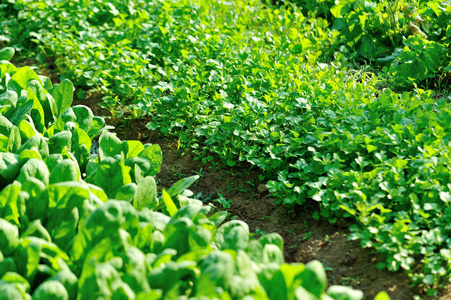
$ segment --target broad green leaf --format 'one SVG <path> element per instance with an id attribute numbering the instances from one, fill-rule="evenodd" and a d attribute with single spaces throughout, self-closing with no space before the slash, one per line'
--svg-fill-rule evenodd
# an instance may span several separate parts
<path id="1" fill-rule="evenodd" d="M 0 60 L 10 61 L 14 55 L 15 53 L 15 49 L 11 47 L 5 47 L 0 50 Z"/>
<path id="2" fill-rule="evenodd" d="M 124 251 L 124 247 L 128 246 L 128 239 L 125 240 L 121 238 L 124 234 L 123 230 L 127 231 L 132 236 L 136 235 L 139 227 L 139 221 L 137 212 L 128 202 L 114 200 L 110 200 L 103 204 L 93 211 L 83 223 L 78 232 L 73 244 L 73 256 L 74 261 L 89 259 L 87 256 L 98 259 L 114 252 L 111 251 Z"/>
<path id="3" fill-rule="evenodd" d="M 33 299 L 40 300 L 54 299 L 63 300 L 69 300 L 69 295 L 65 288 L 63 284 L 58 281 L 51 280 L 47 280 L 38 286 L 36 290 L 34 291 L 33 295 Z"/>
<path id="4" fill-rule="evenodd" d="M 315 300 L 319 298 L 317 297 L 308 291 L 303 287 L 302 286 L 298 286 L 295 290 L 295 294 L 296 300 Z M 348 299 L 346 298 L 339 298 L 342 299 Z"/>
<path id="5" fill-rule="evenodd" d="M 227 217 L 228 215 L 227 211 L 220 211 L 210 216 L 209 219 L 211 221 L 214 223 L 215 227 L 219 227 L 222 223 Z"/>
<path id="6" fill-rule="evenodd" d="M 163 189 L 162 194 L 163 201 L 165 205 L 166 209 L 171 217 L 173 217 L 177 212 L 177 208 L 172 200 L 170 195 Z"/>
<path id="7" fill-rule="evenodd" d="M 70 142 L 72 137 L 72 133 L 69 131 L 62 131 L 55 134 L 51 137 L 50 138 L 48 142 L 49 149 L 49 153 L 51 154 L 55 154 L 62 153 L 63 149 L 66 147 L 70 149 Z"/>
<path id="8" fill-rule="evenodd" d="M 90 299 L 94 294 L 98 298 L 104 299 L 111 298 L 113 294 L 115 299 L 135 299 L 135 294 L 129 286 L 121 280 L 121 276 L 114 264 L 108 261 L 102 263 L 92 260 L 87 262 L 83 265 L 83 269 L 79 281 L 79 286 L 77 299 Z"/>
<path id="9" fill-rule="evenodd" d="M 67 268 L 66 262 L 69 261 L 69 256 L 60 249 L 54 244 L 33 236 L 23 238 L 14 255 L 15 260 L 17 264 L 18 272 L 23 275 L 29 282 L 33 282 L 34 279 L 39 273 L 41 277 L 47 272 L 57 272 L 63 268 Z"/>
<path id="10" fill-rule="evenodd" d="M 73 85 L 71 81 L 67 79 L 66 79 L 62 81 L 62 82 L 55 86 L 52 92 L 52 95 L 55 101 L 57 109 L 56 115 L 57 117 L 61 116 L 64 111 L 72 105 L 73 97 L 73 89 L 74 89 Z"/>
<path id="11" fill-rule="evenodd" d="M 30 110 L 30 115 L 37 130 L 41 133 L 43 133 L 46 125 L 45 116 L 44 111 L 40 102 L 29 88 L 27 94 L 28 95 L 28 99 L 30 99 L 30 101 L 33 101 L 33 106 L 31 112 Z"/>
<path id="12" fill-rule="evenodd" d="M 227 286 L 232 279 L 234 275 L 235 263 L 232 256 L 229 253 L 216 250 L 212 252 L 199 263 L 199 267 L 201 271 L 201 274 L 198 280 L 198 287 L 203 287 L 196 290 L 196 297 L 205 296 L 210 297 L 215 296 L 216 292 L 215 289 L 219 286 Z"/>
<path id="13" fill-rule="evenodd" d="M 57 164 L 61 162 L 64 158 L 62 154 L 50 154 L 49 157 L 46 158 L 45 161 L 50 173 L 54 171 L 53 170 Z"/>
<path id="14" fill-rule="evenodd" d="M 10 119 L 10 120 L 14 125 L 18 126 L 20 122 L 26 118 L 26 115 L 30 115 L 32 109 L 34 104 L 34 100 L 30 99 L 32 100 L 27 100 L 26 102 L 17 104 L 21 106 L 19 106 L 13 115 Z"/>
<path id="15" fill-rule="evenodd" d="M 21 224 L 20 223 L 19 219 L 20 217 L 19 211 L 20 199 L 20 193 L 21 189 L 19 185 L 15 183 L 7 186 L 0 191 L 0 217 L 17 225 Z"/>
<path id="16" fill-rule="evenodd" d="M 151 166 L 150 173 L 145 175 L 150 176 L 155 176 L 156 174 L 160 172 L 160 168 L 162 161 L 163 158 L 161 149 L 159 145 L 155 144 L 150 145 L 146 144 L 144 149 L 139 155 L 139 157 L 146 158 L 151 161 Z"/>
<path id="17" fill-rule="evenodd" d="M 117 191 L 119 189 L 123 186 L 128 184 L 132 182 L 130 175 L 130 167 L 124 165 L 122 158 L 119 161 L 110 157 L 107 157 L 98 164 L 94 183 L 105 191 L 106 194 L 111 198 L 113 198 Z"/>
<path id="18" fill-rule="evenodd" d="M 69 130 L 66 128 L 70 122 L 75 123 L 77 118 L 71 107 L 70 107 L 66 109 L 59 115 L 59 116 L 56 123 L 56 128 L 60 130 Z"/>
<path id="19" fill-rule="evenodd" d="M 18 127 L 14 126 L 11 129 L 9 137 L 8 149 L 8 153 L 9 152 L 17 153 L 19 149 L 21 146 L 21 140 L 20 131 Z"/>
<path id="20" fill-rule="evenodd" d="M 5 117 L 2 115 L 0 115 L 0 134 L 7 136 L 8 136 L 11 130 L 14 125 Z"/>
<path id="21" fill-rule="evenodd" d="M 33 150 L 38 151 L 42 158 L 45 159 L 49 154 L 49 148 L 47 142 L 45 138 L 39 134 L 36 134 L 30 138 L 23 144 L 22 145 L 18 151 L 19 152 L 21 152 L 25 150 Z"/>
<path id="22" fill-rule="evenodd" d="M 4 258 L 0 251 L 0 278 L 4 276 L 5 274 L 13 272 L 17 272 L 17 269 L 16 264 L 13 258 L 14 257 L 8 257 Z M 2 295 L 2 292 L 0 292 L 0 295 Z M 9 300 L 8 298 L 5 300 Z M 2 284 L 1 282 L 0 285 Z"/>
<path id="23" fill-rule="evenodd" d="M 19 159 L 19 155 L 11 153 L 0 152 L 0 188 L 4 186 L 4 184 L 10 182 L 15 179 L 15 177 L 19 174 L 20 168 Z"/>
<path id="24" fill-rule="evenodd" d="M 135 170 L 138 166 L 142 173 L 142 176 L 153 176 L 155 175 L 150 175 L 155 173 L 154 171 L 152 162 L 149 159 L 135 156 L 136 157 L 132 157 L 125 160 L 125 165 L 126 165 Z"/>
<path id="25" fill-rule="evenodd" d="M 264 264 L 268 264 L 275 263 L 279 265 L 283 264 L 284 262 L 283 253 L 281 249 L 277 246 L 273 244 L 265 244 L 263 248 L 262 257 L 262 261 Z"/>
<path id="26" fill-rule="evenodd" d="M 113 134 L 109 132 L 104 132 L 101 136 L 99 140 L 99 154 L 101 159 L 104 159 L 106 157 L 112 157 L 116 155 L 121 154 L 122 148 L 122 143 L 119 138 L 118 138 Z"/>
<path id="27" fill-rule="evenodd" d="M 283 239 L 278 233 L 268 233 L 270 234 L 266 234 L 258 239 L 259 242 L 264 246 L 268 244 L 272 244 L 277 246 L 283 253 L 284 248 Z"/>
<path id="28" fill-rule="evenodd" d="M 147 278 L 148 269 L 149 267 L 147 263 L 145 254 L 136 247 L 131 247 L 126 250 L 124 261 L 124 265 L 127 271 L 122 277 L 122 280 L 131 287 L 134 292 L 137 293 L 144 291 L 150 291 L 150 287 Z"/>
<path id="29" fill-rule="evenodd" d="M 12 64 L 8 62 L 4 61 L 1 62 L 0 63 L 0 79 L 2 79 L 8 75 L 13 74 L 19 69 Z"/>
<path id="30" fill-rule="evenodd" d="M 23 277 L 15 272 L 8 272 L 3 275 L 0 281 L 0 295 L 5 295 L 5 300 L 16 299 L 20 300 L 25 299 L 23 300 L 28 300 L 32 297 L 26 293 L 30 290 L 30 285 L 28 281 Z M 12 294 L 12 290 L 14 290 Z"/>
<path id="31" fill-rule="evenodd" d="M 52 89 L 53 85 L 50 79 L 50 78 L 47 77 L 43 75 L 38 75 L 39 79 L 40 78 L 42 85 L 45 90 L 50 91 Z"/>
<path id="32" fill-rule="evenodd" d="M 140 218 L 144 223 L 144 221 L 148 223 L 154 228 L 159 231 L 163 231 L 164 229 L 170 221 L 171 219 L 169 216 L 164 214 L 160 212 L 153 211 L 147 208 L 143 208 L 139 213 L 140 214 Z"/>
<path id="33" fill-rule="evenodd" d="M 4 135 L 0 135 L 0 152 L 9 152 L 8 150 L 10 141 L 9 137 Z"/>
<path id="34" fill-rule="evenodd" d="M 0 247 L 1 251 L 4 255 L 8 256 L 12 254 L 19 243 L 19 231 L 18 227 L 12 224 L 6 220 L 1 218 L 0 219 Z"/>
<path id="35" fill-rule="evenodd" d="M 23 165 L 20 171 L 20 173 L 17 179 L 19 182 L 24 183 L 29 177 L 33 177 L 41 181 L 46 185 L 50 184 L 49 183 L 49 178 L 50 176 L 49 171 L 45 163 L 41 160 L 35 159 L 36 158 L 31 158 Z"/>
<path id="36" fill-rule="evenodd" d="M 78 279 L 69 269 L 65 269 L 60 271 L 48 279 L 49 280 L 57 281 L 63 284 L 65 288 L 69 295 L 69 299 L 75 299 L 75 296 L 77 292 L 78 283 Z"/>
<path id="37" fill-rule="evenodd" d="M 223 250 L 227 249 L 231 249 L 237 251 L 246 249 L 248 245 L 249 241 L 249 228 L 247 224 L 239 220 L 232 220 L 220 226 L 216 232 L 216 240 L 219 245 Z"/>
<path id="38" fill-rule="evenodd" d="M 18 128 L 19 127 L 22 139 L 22 141 L 27 140 L 34 136 L 34 135 L 38 134 L 38 132 L 34 126 L 34 124 L 29 122 L 29 120 L 21 120 L 23 121 L 20 121 Z"/>
<path id="39" fill-rule="evenodd" d="M 185 189 L 189 188 L 192 184 L 200 178 L 198 175 L 194 175 L 187 178 L 182 179 L 178 181 L 169 188 L 167 192 L 171 197 L 174 197 L 182 193 Z"/>
<path id="40" fill-rule="evenodd" d="M 18 68 L 16 73 L 11 77 L 11 79 L 8 84 L 8 89 L 10 89 L 14 91 L 19 95 L 21 91 L 22 90 L 26 90 L 27 88 L 28 82 L 32 80 L 36 80 L 40 83 L 42 84 L 39 77 L 30 67 L 26 66 L 25 67 Z"/>
<path id="41" fill-rule="evenodd" d="M 298 279 L 302 279 L 302 286 L 308 291 L 317 297 L 319 297 L 326 290 L 327 284 L 327 278 L 326 273 L 322 264 L 318 261 L 311 261 L 305 265 L 305 270 L 301 274 L 297 276 Z"/>
<path id="42" fill-rule="evenodd" d="M 189 250 L 192 251 L 200 250 L 204 249 L 208 249 L 212 246 L 210 246 L 212 239 L 212 235 L 211 231 L 204 227 L 200 226 L 194 226 L 192 227 L 188 234 Z"/>
<path id="43" fill-rule="evenodd" d="M 14 109 L 16 105 L 18 100 L 18 96 L 17 93 L 11 90 L 7 90 L 2 94 L 0 94 L 0 105 L 9 105 L 11 109 L 11 111 L 13 111 L 13 107 Z M 7 114 L 10 115 L 13 113 L 11 112 L 10 114 L 9 110 Z"/>
<path id="44" fill-rule="evenodd" d="M 58 163 L 55 167 L 50 175 L 49 182 L 51 184 L 62 182 L 73 181 L 80 181 L 81 179 L 81 175 L 78 167 L 76 163 L 73 161 L 69 159 L 64 159 L 64 160 Z"/>
<path id="45" fill-rule="evenodd" d="M 66 181 L 48 185 L 45 191 L 49 200 L 49 208 L 63 209 L 68 205 L 75 206 L 81 208 L 84 200 L 89 198 L 89 189 L 87 185 L 83 182 L 70 181 Z"/>
<path id="46" fill-rule="evenodd" d="M 91 146 L 92 144 L 91 140 L 87 133 L 83 130 L 77 127 L 73 132 L 71 140 L 71 150 L 75 157 L 79 163 L 80 167 L 82 170 L 85 168 L 89 158 Z"/>
<path id="47" fill-rule="evenodd" d="M 137 156 L 144 150 L 144 146 L 140 141 L 136 141 L 131 140 L 127 141 L 123 141 L 122 143 L 123 147 L 124 154 L 125 152 L 125 159 Z"/>
<path id="48" fill-rule="evenodd" d="M 90 192 L 91 193 L 97 197 L 97 198 L 103 202 L 104 202 L 108 201 L 108 198 L 104 191 L 99 187 L 95 185 L 89 184 L 88 185 Z"/>
<path id="49" fill-rule="evenodd" d="M 114 197 L 113 198 L 117 200 L 132 201 L 136 193 L 137 187 L 138 186 L 134 183 L 130 183 L 128 184 L 127 184 L 118 189 Z"/>
<path id="50" fill-rule="evenodd" d="M 79 124 L 80 128 L 84 130 L 87 134 L 88 133 L 92 126 L 93 117 L 94 117 L 93 113 L 92 113 L 91 109 L 86 106 L 81 105 L 77 105 L 77 106 L 72 107 L 72 109 L 77 118 L 77 123 Z"/>
<path id="51" fill-rule="evenodd" d="M 25 150 L 19 151 L 19 164 L 22 165 L 29 160 L 32 159 L 42 160 L 42 156 L 41 155 L 37 150 L 33 149 L 27 149 Z"/>
<path id="52" fill-rule="evenodd" d="M 37 219 L 30 223 L 26 230 L 21 234 L 21 238 L 23 238 L 31 236 L 37 237 L 45 240 L 48 242 L 52 242 L 52 238 L 47 230 L 42 224 L 40 219 Z"/>
<path id="53" fill-rule="evenodd" d="M 145 207 L 152 209 L 158 205 L 157 193 L 157 189 L 155 180 L 153 177 L 147 176 L 137 181 L 137 189 L 133 201 L 133 205 L 138 211 Z"/>
<path id="54" fill-rule="evenodd" d="M 29 300 L 31 297 L 24 292 L 19 289 L 15 284 L 0 281 L 0 290 L 1 300 L 8 300 L 12 299 L 19 300 Z"/>
<path id="55" fill-rule="evenodd" d="M 26 217 L 31 220 L 40 218 L 44 218 L 48 207 L 48 201 L 45 197 L 41 197 L 42 193 L 46 190 L 46 185 L 40 180 L 34 177 L 28 177 L 22 185 L 22 191 L 27 193 L 29 197 L 27 201 L 26 210 L 27 214 L 21 217 Z"/>
<path id="56" fill-rule="evenodd" d="M 166 240 L 163 246 L 167 249 L 172 249 L 176 250 L 178 256 L 182 255 L 190 251 L 189 236 L 191 230 L 194 230 L 195 226 L 193 222 L 189 218 L 183 217 L 182 218 L 172 219 L 166 227 L 163 232 Z"/>
<path id="57" fill-rule="evenodd" d="M 74 238 L 76 236 L 78 223 L 80 219 L 80 210 L 82 200 L 78 203 L 74 204 L 71 203 L 62 209 L 54 210 L 48 214 L 48 220 L 46 223 L 46 228 L 48 229 L 54 243 L 60 247 L 64 251 L 69 251 L 71 244 L 71 242 Z M 75 207 L 72 207 L 73 204 Z"/>
<path id="58" fill-rule="evenodd" d="M 94 116 L 92 120 L 92 126 L 88 133 L 88 135 L 92 138 L 96 137 L 98 135 L 105 130 L 115 129 L 111 126 L 105 126 L 105 122 L 104 118 L 96 116 Z"/>

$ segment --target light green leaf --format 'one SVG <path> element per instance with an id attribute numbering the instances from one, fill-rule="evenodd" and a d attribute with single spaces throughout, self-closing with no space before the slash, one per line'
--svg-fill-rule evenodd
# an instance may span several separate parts
<path id="1" fill-rule="evenodd" d="M 137 189 L 137 185 L 134 183 L 130 183 L 128 184 L 127 184 L 118 189 L 114 197 L 113 196 L 114 199 L 128 201 L 128 202 L 132 201 L 135 195 Z"/>
<path id="2" fill-rule="evenodd" d="M 340 299 L 355 300 L 359 300 L 363 299 L 363 292 L 357 290 L 353 290 L 353 289 L 349 287 L 333 285 L 334 286 L 330 286 L 326 293 L 334 299 Z"/>
<path id="3" fill-rule="evenodd" d="M 0 191 L 0 217 L 17 225 L 20 224 L 19 220 L 20 216 L 19 211 L 19 205 L 20 201 L 19 196 L 20 190 L 20 185 L 16 184 L 10 184 Z"/>
<path id="4" fill-rule="evenodd" d="M 170 216 L 173 217 L 177 212 L 177 208 L 172 200 L 170 195 L 163 189 L 162 193 L 162 197 L 165 204 L 167 210 Z"/>
<path id="5" fill-rule="evenodd" d="M 52 95 L 55 101 L 57 109 L 56 116 L 58 117 L 68 108 L 72 105 L 73 97 L 73 89 L 74 89 L 73 85 L 71 81 L 67 79 L 65 79 L 55 87 L 54 88 L 52 92 Z"/>
<path id="6" fill-rule="evenodd" d="M 198 175 L 194 175 L 187 178 L 182 179 L 178 181 L 169 188 L 167 192 L 172 197 L 176 196 L 182 193 L 185 189 L 189 188 L 192 184 L 200 178 Z"/>
<path id="7" fill-rule="evenodd" d="M 79 181 L 81 180 L 81 176 L 80 171 L 77 164 L 72 160 L 68 159 L 64 159 L 64 160 L 58 163 L 53 170 L 51 174 L 49 179 L 49 183 L 52 184 L 61 182 L 74 181 Z"/>
<path id="8" fill-rule="evenodd" d="M 246 249 L 248 245 L 249 241 L 249 228 L 247 224 L 242 221 L 238 220 L 233 220 L 223 224 L 216 232 L 216 240 L 217 242 L 223 250 L 227 249 L 231 249 L 237 251 Z"/>
<path id="9" fill-rule="evenodd" d="M 123 146 L 123 150 L 125 154 L 125 159 L 137 156 L 145 149 L 143 144 L 139 141 L 130 140 L 128 141 L 124 141 L 122 142 Z"/>
<path id="10" fill-rule="evenodd" d="M 116 155 L 121 154 L 122 148 L 122 143 L 119 138 L 118 138 L 113 134 L 109 132 L 105 132 L 100 136 L 99 143 L 99 155 L 102 160 L 106 157 L 112 157 Z"/>
<path id="11" fill-rule="evenodd" d="M 110 157 L 107 157 L 98 164 L 94 183 L 105 191 L 105 192 L 110 198 L 114 197 L 118 189 L 132 182 L 130 175 L 131 168 L 123 164 L 123 159 L 117 160 Z"/>
<path id="12" fill-rule="evenodd" d="M 14 91 L 19 95 L 21 94 L 21 90 L 26 90 L 28 85 L 28 82 L 32 80 L 36 80 L 40 83 L 42 84 L 39 77 L 30 67 L 26 66 L 25 67 L 18 68 L 16 73 L 12 76 L 10 81 L 8 83 L 8 89 L 10 89 Z"/>
<path id="13" fill-rule="evenodd" d="M 0 245 L 1 253 L 6 256 L 8 256 L 12 254 L 19 243 L 19 231 L 18 227 L 12 224 L 6 220 L 1 218 L 0 219 Z"/>
<path id="14" fill-rule="evenodd" d="M 133 204 L 136 209 L 140 210 L 145 207 L 152 209 L 158 205 L 157 193 L 157 189 L 155 180 L 153 177 L 147 176 L 137 181 L 137 188 L 135 196 L 133 200 Z"/>

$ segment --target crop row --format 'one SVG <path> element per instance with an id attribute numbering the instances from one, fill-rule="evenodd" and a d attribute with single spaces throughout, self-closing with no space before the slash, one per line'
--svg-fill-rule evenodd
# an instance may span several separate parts
<path id="1" fill-rule="evenodd" d="M 260 168 L 271 192 L 287 206 L 317 201 L 322 204 L 321 215 L 333 222 L 339 217 L 353 217 L 357 224 L 352 227 L 354 238 L 360 239 L 363 247 L 373 247 L 385 256 L 386 262 L 379 265 L 392 270 L 404 269 L 416 284 L 432 286 L 445 282 L 451 274 L 451 213 L 450 140 L 451 108 L 447 99 L 431 91 L 417 88 L 401 93 L 389 89 L 389 79 L 402 87 L 428 83 L 449 71 L 449 5 L 435 1 L 408 4 L 404 1 L 340 1 L 329 7 L 330 1 L 323 1 L 306 12 L 295 6 L 275 8 L 258 1 L 175 0 L 153 1 L 47 1 L 17 1 L 13 4 L 3 4 L 3 38 L 21 49 L 39 49 L 38 57 L 42 62 L 51 57 L 59 72 L 87 89 L 96 89 L 105 93 L 103 105 L 115 115 L 125 114 L 137 118 L 150 115 L 149 129 L 179 136 L 181 146 L 191 147 L 207 162 L 209 151 L 217 153 L 226 164 L 233 165 L 240 161 L 246 161 Z M 375 74 L 353 63 L 359 58 L 387 66 L 387 73 Z M 301 7 L 310 1 L 300 1 Z M 392 4 L 400 6 L 395 11 Z"/>
<path id="2" fill-rule="evenodd" d="M 327 282 L 324 268 L 317 260 L 306 264 L 285 264 L 283 257 L 283 239 L 277 234 L 264 235 L 257 240 L 251 239 L 247 224 L 237 220 L 225 222 L 227 212 L 213 213 L 198 200 L 189 198 L 192 194 L 187 188 L 199 177 L 195 176 L 180 180 L 167 190 L 158 191 L 153 177 L 160 169 L 162 154 L 159 146 L 135 141 L 122 141 L 108 131 L 103 118 L 94 116 L 89 108 L 84 106 L 72 106 L 73 84 L 67 79 L 54 86 L 47 77 L 38 75 L 28 67 L 17 68 L 3 59 L 11 59 L 12 47 L 0 50 L 0 299 L 47 299 L 90 299 L 94 295 L 99 299 L 329 299 L 362 299 L 362 293 L 346 287 L 332 286 L 326 291 Z M 98 154 L 90 154 L 93 139 L 100 134 Z M 384 292 L 376 299 L 389 299 Z"/>

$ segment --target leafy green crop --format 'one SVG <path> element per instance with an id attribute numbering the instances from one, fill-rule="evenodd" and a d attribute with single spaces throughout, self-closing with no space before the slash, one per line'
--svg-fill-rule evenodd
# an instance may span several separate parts
<path id="1" fill-rule="evenodd" d="M 442 72 L 449 72 L 449 65 L 451 61 L 450 52 L 444 49 L 449 47 L 450 39 L 451 6 L 445 1 L 378 1 L 372 2 L 356 0 L 340 0 L 330 10 L 334 18 L 332 29 L 339 30 L 349 51 L 354 47 L 360 56 L 383 65 L 388 63 L 391 67 L 390 71 L 396 80 L 394 84 L 411 87 L 413 83 L 423 82 L 427 79 L 436 77 Z"/>
<path id="2" fill-rule="evenodd" d="M 270 234 L 251 240 L 247 223 L 236 220 L 223 223 L 227 216 L 226 212 L 210 213 L 210 207 L 195 199 L 187 188 L 199 177 L 184 178 L 159 195 L 153 176 L 160 171 L 162 156 L 159 145 L 143 144 L 138 141 L 122 141 L 107 130 L 103 118 L 94 116 L 88 107 L 72 105 L 73 85 L 67 80 L 53 86 L 49 79 L 38 75 L 28 67 L 18 68 L 7 62 L 1 62 L 0 67 L 1 110 L 0 115 L 0 173 L 2 186 L 0 192 L 0 299 L 87 299 L 93 296 L 104 299 L 347 299 L 362 299 L 362 292 L 339 286 L 327 287 L 326 271 L 318 261 L 305 264 L 285 264 L 283 257 L 283 241 L 279 234 Z M 99 134 L 99 154 L 89 155 L 92 139 Z M 377 299 L 389 299 L 385 293 L 380 293 Z"/>
<path id="3" fill-rule="evenodd" d="M 321 215 L 333 222 L 339 215 L 356 219 L 354 238 L 360 238 L 364 247 L 374 247 L 386 257 L 386 263 L 380 265 L 391 270 L 404 269 L 416 283 L 431 286 L 445 281 L 451 273 L 448 250 L 450 233 L 448 223 L 450 183 L 448 173 L 450 106 L 447 100 L 419 88 L 400 94 L 383 88 L 388 82 L 351 64 L 358 54 L 372 62 L 388 66 L 396 84 L 407 87 L 449 71 L 449 4 L 435 1 L 337 1 L 328 16 L 325 9 L 333 3 L 318 0 L 317 13 L 303 14 L 301 9 L 293 6 L 276 8 L 256 0 L 227 2 L 214 0 L 184 1 L 17 1 L 3 4 L 4 26 L 0 35 L 9 37 L 11 45 L 20 45 L 20 49 L 38 49 L 40 60 L 52 57 L 59 72 L 75 80 L 86 89 L 96 89 L 105 94 L 103 105 L 116 115 L 125 114 L 134 117 L 150 116 L 149 129 L 179 136 L 181 146 L 192 148 L 200 156 L 207 156 L 208 151 L 217 153 L 224 163 L 232 166 L 244 160 L 261 169 L 271 191 L 287 206 L 317 201 L 323 205 Z M 44 81 L 43 86 L 53 96 L 50 100 L 35 83 L 30 88 L 43 105 L 27 102 L 17 92 L 21 83 L 12 84 L 4 98 L 5 107 L 20 103 L 20 112 L 10 111 L 10 120 L 20 131 L 7 124 L 1 146 L 9 151 L 23 147 L 17 136 L 31 138 L 34 131 L 22 118 L 24 112 L 37 119 L 34 129 L 50 140 L 52 155 L 68 149 L 77 162 L 86 182 L 100 186 L 109 198 L 113 197 L 132 202 L 137 208 L 152 205 L 173 215 L 175 209 L 166 195 L 159 202 L 144 186 L 153 186 L 152 176 L 158 171 L 158 148 L 122 141 L 107 133 L 101 136 L 102 149 L 97 157 L 89 158 L 90 138 L 100 132 L 101 121 L 82 121 L 90 113 L 84 108 L 69 108 L 63 99 L 72 86 L 65 80 L 53 91 L 50 82 Z M 12 154 L 3 159 L 6 183 L 12 182 L 19 170 L 21 160 Z M 42 138 L 33 138 L 24 149 L 38 149 L 26 154 L 33 158 L 46 157 Z M 67 162 L 58 169 L 69 169 L 76 178 L 78 170 Z M 55 157 L 48 165 L 52 171 L 59 162 Z M 114 180 L 105 180 L 110 173 L 118 174 Z M 300 0 L 300 6 L 314 5 Z M 2 74 L 11 68 L 8 64 Z"/>

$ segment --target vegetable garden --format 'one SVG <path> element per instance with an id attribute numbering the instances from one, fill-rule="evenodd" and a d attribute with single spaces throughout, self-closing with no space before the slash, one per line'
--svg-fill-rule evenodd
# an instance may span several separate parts
<path id="1" fill-rule="evenodd" d="M 119 139 L 105 121 L 83 105 L 72 106 L 73 97 L 81 99 L 93 93 L 102 96 L 99 105 L 114 119 L 145 120 L 146 128 L 133 128 L 175 137 L 178 150 L 195 154 L 204 164 L 213 162 L 232 167 L 252 167 L 259 172 L 258 179 L 285 209 L 317 205 L 313 218 L 334 224 L 344 219 L 352 222 L 350 238 L 359 240 L 362 247 L 375 249 L 383 258 L 378 267 L 407 273 L 413 285 L 424 287 L 425 295 L 435 297 L 448 285 L 451 272 L 451 210 L 450 141 L 451 107 L 448 87 L 451 69 L 451 3 L 444 1 L 299 1 L 288 2 L 197 0 L 127 0 L 123 1 L 83 0 L 0 0 L 0 10 L 0 118 L 0 299 L 36 299 L 85 299 L 94 294 L 100 298 L 149 299 L 362 299 L 362 292 L 338 285 L 327 288 L 326 272 L 320 262 L 285 264 L 283 240 L 276 232 L 256 238 L 243 221 L 227 219 L 227 213 L 215 211 L 187 190 L 199 176 L 181 179 L 165 190 L 156 185 L 164 154 L 158 145 Z M 33 57 L 35 65 L 43 65 L 59 76 L 57 84 L 26 66 L 20 68 L 9 62 L 16 49 L 19 61 Z M 388 294 L 382 291 L 375 299 L 389 299 Z"/>

